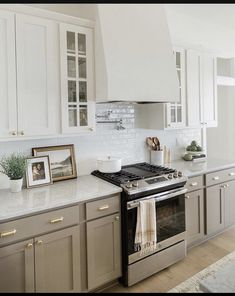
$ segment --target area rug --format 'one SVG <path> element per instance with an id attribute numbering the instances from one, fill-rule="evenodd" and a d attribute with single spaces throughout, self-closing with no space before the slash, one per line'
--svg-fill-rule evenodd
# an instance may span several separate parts
<path id="1" fill-rule="evenodd" d="M 204 293 L 200 289 L 199 285 L 200 281 L 215 273 L 218 269 L 222 268 L 228 263 L 235 260 L 235 251 L 234 251 L 206 268 L 196 274 L 167 292 L 168 293 Z"/>

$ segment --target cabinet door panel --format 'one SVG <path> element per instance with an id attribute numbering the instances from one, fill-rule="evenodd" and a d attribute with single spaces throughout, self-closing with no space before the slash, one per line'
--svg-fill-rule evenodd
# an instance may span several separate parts
<path id="1" fill-rule="evenodd" d="M 208 235 L 215 233 L 223 229 L 224 227 L 224 213 L 225 209 L 224 208 L 225 190 L 221 184 L 219 185 L 213 186 L 206 189 L 206 215 L 207 219 L 206 224 L 206 231 Z"/>
<path id="2" fill-rule="evenodd" d="M 203 56 L 203 114 L 204 122 L 206 123 L 206 127 L 213 127 L 217 126 L 217 90 L 216 77 L 217 73 L 216 68 L 216 59 L 212 56 L 208 54 L 204 53 Z"/>
<path id="3" fill-rule="evenodd" d="M 88 290 L 94 289 L 101 285 L 113 280 L 117 278 L 121 275 L 121 262 L 120 247 L 121 243 L 120 239 L 120 222 L 121 221 L 117 220 L 118 214 L 114 215 L 101 218 L 97 219 L 93 221 L 87 222 L 87 249 L 88 271 Z"/>
<path id="4" fill-rule="evenodd" d="M 55 232 L 50 234 L 35 238 L 35 265 L 36 287 L 36 292 L 80 292 L 80 260 L 79 237 L 79 225 L 74 227 L 71 227 L 64 230 Z"/>
<path id="5" fill-rule="evenodd" d="M 235 180 L 234 180 L 227 183 L 228 186 L 230 186 L 225 189 L 225 225 L 226 227 L 231 225 L 234 224 L 235 224 Z"/>
<path id="6" fill-rule="evenodd" d="M 5 137 L 14 136 L 17 130 L 17 115 L 16 92 L 16 79 L 15 56 L 15 36 L 14 17 L 14 13 L 0 11 L 0 75 L 0 137 Z"/>
<path id="7" fill-rule="evenodd" d="M 16 39 L 17 61 L 17 76 L 18 98 L 18 125 L 19 132 L 23 131 L 26 136 L 35 135 L 48 135 L 55 132 L 55 123 L 56 105 L 59 95 L 58 90 L 58 86 L 56 82 L 58 69 L 58 60 L 56 48 L 58 45 L 56 24 L 50 21 L 44 19 L 22 15 L 16 15 Z"/>
<path id="8" fill-rule="evenodd" d="M 188 198 L 186 200 L 186 205 L 185 203 L 186 211 L 186 229 L 187 245 L 189 245 L 198 240 L 202 238 L 204 234 L 204 207 L 203 190 L 198 190 L 187 194 Z"/>
<path id="9" fill-rule="evenodd" d="M 188 126 L 200 126 L 202 119 L 202 96 L 201 92 L 202 84 L 201 86 L 202 81 L 201 72 L 201 56 L 200 52 L 193 50 L 189 49 L 191 50 L 187 50 L 187 118 Z"/>
<path id="10" fill-rule="evenodd" d="M 33 241 L 29 240 L 25 241 L 0 248 L 0 292 L 34 292 L 34 262 Z M 30 247 L 26 247 L 30 245 Z"/>

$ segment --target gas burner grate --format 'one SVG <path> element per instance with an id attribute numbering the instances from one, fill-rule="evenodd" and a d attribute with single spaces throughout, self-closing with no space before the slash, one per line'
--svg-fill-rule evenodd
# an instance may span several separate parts
<path id="1" fill-rule="evenodd" d="M 163 174 L 167 174 L 175 172 L 175 169 L 170 168 L 156 165 L 152 165 L 145 162 L 141 163 L 139 163 L 132 165 L 131 166 L 141 169 L 145 169 L 143 170 L 148 171 L 156 174 L 156 176 L 163 175 Z M 125 166 L 128 167 L 130 167 L 129 166 Z"/>
<path id="2" fill-rule="evenodd" d="M 120 185 L 127 182 L 128 181 L 140 180 L 142 178 L 137 175 L 121 170 L 119 172 L 115 173 L 103 173 L 97 170 L 96 170 L 91 173 L 91 174 L 97 177 L 101 178 L 105 180 L 113 183 L 114 184 L 119 186 Z"/>

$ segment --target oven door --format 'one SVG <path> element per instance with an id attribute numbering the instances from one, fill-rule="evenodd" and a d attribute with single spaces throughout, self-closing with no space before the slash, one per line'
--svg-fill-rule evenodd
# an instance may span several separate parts
<path id="1" fill-rule="evenodd" d="M 127 202 L 127 220 L 128 242 L 128 263 L 130 264 L 152 254 L 172 245 L 176 243 L 185 239 L 185 194 L 188 190 L 184 188 L 180 188 L 164 192 L 158 194 L 145 197 L 133 201 Z M 141 247 L 135 245 L 135 236 L 137 217 L 137 210 L 139 206 L 139 202 L 150 198 L 154 198 L 156 203 L 156 216 L 157 238 L 157 245 L 155 250 L 150 252 L 146 254 L 146 252 L 141 252 Z"/>

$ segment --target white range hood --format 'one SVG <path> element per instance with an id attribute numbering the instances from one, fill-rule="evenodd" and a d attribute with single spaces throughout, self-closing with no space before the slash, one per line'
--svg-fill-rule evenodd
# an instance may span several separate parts
<path id="1" fill-rule="evenodd" d="M 142 102 L 177 102 L 179 99 L 179 88 L 176 69 L 166 16 L 163 5 L 155 4 L 96 4 L 95 50 L 96 88 L 96 102 L 119 101 Z"/>

